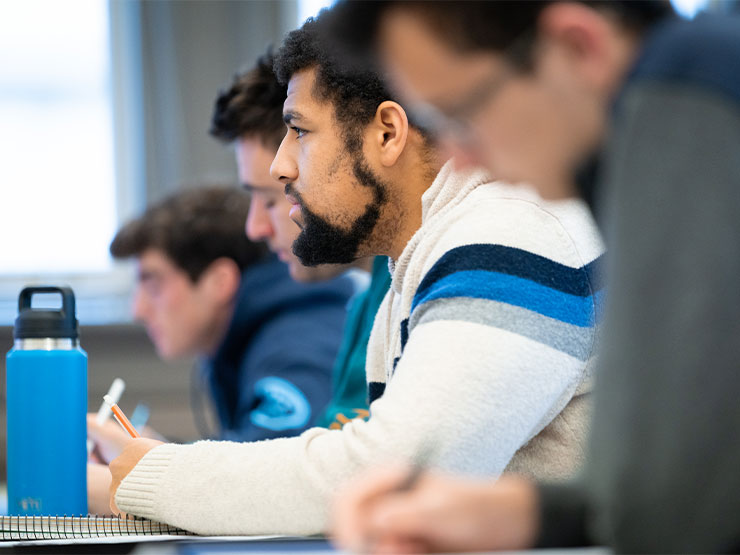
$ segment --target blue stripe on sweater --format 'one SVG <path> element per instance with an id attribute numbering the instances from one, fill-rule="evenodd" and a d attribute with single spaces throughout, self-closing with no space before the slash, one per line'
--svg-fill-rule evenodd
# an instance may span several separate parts
<path id="1" fill-rule="evenodd" d="M 602 257 L 598 257 L 583 267 L 575 268 L 564 265 L 542 256 L 518 248 L 492 244 L 472 244 L 454 248 L 444 254 L 424 277 L 417 290 L 416 297 L 424 297 L 427 290 L 437 282 L 449 275 L 464 271 L 480 270 L 516 276 L 571 295 L 587 297 L 593 294 L 595 290 L 601 288 L 597 277 Z"/>
<path id="2" fill-rule="evenodd" d="M 592 326 L 594 322 L 594 300 L 592 296 L 577 296 L 527 279 L 498 272 L 478 270 L 458 271 L 438 280 L 416 295 L 412 304 L 412 311 L 421 304 L 436 299 L 458 297 L 465 297 L 487 299 L 506 303 L 524 308 L 560 321 L 582 327 Z"/>
<path id="3" fill-rule="evenodd" d="M 386 383 L 382 382 L 368 382 L 368 404 L 372 404 L 376 400 L 380 398 L 384 394 L 386 387 Z"/>

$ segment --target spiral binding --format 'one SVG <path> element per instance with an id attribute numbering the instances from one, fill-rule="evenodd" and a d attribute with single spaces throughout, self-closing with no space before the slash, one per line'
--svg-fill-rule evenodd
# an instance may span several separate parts
<path id="1" fill-rule="evenodd" d="M 158 522 L 130 515 L 123 517 L 107 517 L 95 515 L 80 516 L 43 516 L 21 515 L 19 516 L 0 516 L 0 541 L 24 540 L 71 539 L 137 535 L 194 535 L 189 532 L 179 528 Z"/>

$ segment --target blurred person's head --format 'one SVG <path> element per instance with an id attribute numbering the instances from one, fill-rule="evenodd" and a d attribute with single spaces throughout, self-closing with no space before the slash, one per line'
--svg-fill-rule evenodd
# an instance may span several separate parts
<path id="1" fill-rule="evenodd" d="M 286 85 L 279 84 L 273 72 L 273 54 L 269 49 L 251 69 L 236 75 L 228 90 L 222 91 L 216 101 L 212 118 L 211 135 L 224 142 L 234 144 L 240 184 L 251 194 L 251 203 L 246 222 L 246 234 L 254 241 L 264 240 L 279 259 L 287 264 L 292 278 L 303 282 L 327 279 L 343 272 L 347 267 L 337 265 L 313 267 L 305 267 L 292 252 L 292 245 L 300 230 L 289 217 L 290 205 L 285 196 L 283 185 L 270 176 L 270 166 L 286 132 L 282 117 L 283 103 L 286 97 Z"/>
<path id="2" fill-rule="evenodd" d="M 212 355 L 223 340 L 232 317 L 243 271 L 266 255 L 265 245 L 250 241 L 244 233 L 244 223 L 249 207 L 248 194 L 234 187 L 205 187 L 179 192 L 148 208 L 142 216 L 129 222 L 118 231 L 110 246 L 110 252 L 117 259 L 136 257 L 138 273 L 133 310 L 135 318 L 143 323 L 160 356 L 167 360 L 196 355 Z"/>
<path id="3" fill-rule="evenodd" d="M 382 254 L 397 257 L 421 222 L 421 195 L 431 183 L 439 168 L 436 156 L 419 130 L 410 125 L 403 106 L 394 101 L 378 74 L 370 68 L 357 69 L 338 63 L 329 47 L 321 38 L 318 21 L 310 19 L 300 28 L 290 33 L 275 57 L 275 70 L 278 80 L 287 86 L 287 96 L 283 108 L 283 119 L 288 128 L 271 168 L 271 175 L 282 184 L 293 206 L 289 213 L 302 229 L 293 245 L 293 251 L 304 264 L 347 263 L 367 255 Z"/>
<path id="4" fill-rule="evenodd" d="M 357 53 L 374 47 L 396 90 L 408 102 L 412 114 L 435 135 L 460 164 L 483 163 L 496 177 L 512 182 L 526 181 L 538 187 L 545 197 L 560 197 L 574 195 L 574 175 L 600 146 L 605 130 L 610 103 L 631 64 L 644 30 L 671 10 L 667 1 L 493 1 L 432 1 L 344 2 L 337 7 L 330 33 Z"/>

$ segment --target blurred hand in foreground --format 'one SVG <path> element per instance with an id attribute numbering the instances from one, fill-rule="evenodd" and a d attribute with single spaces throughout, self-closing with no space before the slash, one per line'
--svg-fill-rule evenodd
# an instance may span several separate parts
<path id="1" fill-rule="evenodd" d="M 372 470 L 347 486 L 336 496 L 332 514 L 332 535 L 337 544 L 344 549 L 374 553 L 416 553 L 423 552 L 525 549 L 533 546 L 539 525 L 539 512 L 537 492 L 534 484 L 522 477 L 505 475 L 497 481 L 478 481 L 456 478 L 432 472 L 423 473 L 413 486 L 405 490 L 399 489 L 412 471 L 407 466 Z"/>

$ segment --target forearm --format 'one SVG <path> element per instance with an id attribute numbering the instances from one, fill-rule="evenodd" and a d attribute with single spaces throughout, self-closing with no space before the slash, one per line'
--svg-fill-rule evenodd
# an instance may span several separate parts
<path id="1" fill-rule="evenodd" d="M 189 445 L 165 445 L 148 453 L 123 481 L 116 495 L 116 502 L 122 511 L 173 524 L 200 534 L 313 534 L 325 531 L 329 499 L 337 487 L 360 470 L 397 456 L 409 459 L 415 447 L 403 427 L 393 432 L 380 419 L 372 423 L 361 421 L 349 423 L 340 432 L 314 428 L 297 437 L 250 443 L 204 441 Z M 427 426 L 430 437 L 433 426 Z"/>
<path id="2" fill-rule="evenodd" d="M 239 443 L 206 441 L 188 445 L 165 445 L 148 453 L 122 483 L 116 495 L 116 502 L 123 511 L 172 524 L 200 534 L 308 534 L 322 531 L 325 520 L 324 509 L 331 485 L 325 480 L 312 480 L 305 467 L 298 464 L 302 452 L 310 449 L 314 434 L 312 429 L 301 437 L 254 443 Z"/>
<path id="3" fill-rule="evenodd" d="M 201 442 L 186 446 L 165 445 L 149 453 L 122 483 L 115 498 L 120 509 L 205 534 L 313 534 L 325 530 L 329 498 L 339 485 L 369 466 L 393 460 L 413 460 L 422 451 L 432 450 L 432 464 L 445 470 L 482 476 L 495 476 L 502 472 L 515 452 L 529 439 L 574 381 L 579 368 L 573 367 L 566 377 L 551 369 L 536 371 L 545 364 L 532 341 L 482 329 L 485 338 L 477 336 L 474 323 L 459 329 L 461 340 L 445 346 L 446 327 L 434 324 L 419 327 L 383 397 L 373 404 L 371 420 L 350 422 L 341 430 L 311 429 L 298 437 L 253 443 Z M 521 353 L 528 352 L 525 365 Z"/>

